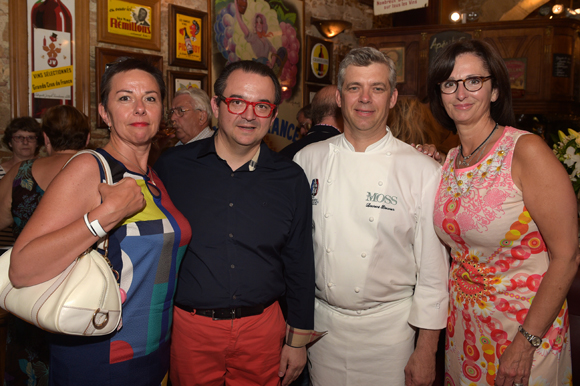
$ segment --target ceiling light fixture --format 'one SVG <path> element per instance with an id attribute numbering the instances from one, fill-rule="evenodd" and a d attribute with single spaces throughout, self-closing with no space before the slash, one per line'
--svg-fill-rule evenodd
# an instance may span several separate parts
<path id="1" fill-rule="evenodd" d="M 342 20 L 323 20 L 312 17 L 311 20 L 311 24 L 315 25 L 315 26 L 322 35 L 327 38 L 332 38 L 338 35 L 348 29 L 352 28 L 352 23 Z"/>

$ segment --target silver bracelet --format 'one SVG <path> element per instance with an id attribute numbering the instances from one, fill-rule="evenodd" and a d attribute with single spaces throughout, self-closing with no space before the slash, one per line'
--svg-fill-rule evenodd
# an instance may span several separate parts
<path id="1" fill-rule="evenodd" d="M 90 223 L 91 227 L 95 230 L 96 234 L 101 238 L 105 237 L 107 234 L 107 232 L 103 229 L 98 220 L 99 219 L 96 219 Z"/>
<path id="2" fill-rule="evenodd" d="M 89 222 L 88 217 L 88 213 L 86 213 L 83 217 L 86 225 L 89 230 L 93 235 L 93 236 L 97 236 L 97 234 Z"/>

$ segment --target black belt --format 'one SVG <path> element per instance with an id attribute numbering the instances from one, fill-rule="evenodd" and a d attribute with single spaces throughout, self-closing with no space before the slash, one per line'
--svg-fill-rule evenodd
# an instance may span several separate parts
<path id="1" fill-rule="evenodd" d="M 190 306 L 183 305 L 175 303 L 175 306 L 187 312 L 194 312 L 198 315 L 212 318 L 214 320 L 228 320 L 258 315 L 263 313 L 264 309 L 272 305 L 275 301 L 268 302 L 270 303 L 247 307 L 228 308 L 210 309 L 197 309 Z"/>

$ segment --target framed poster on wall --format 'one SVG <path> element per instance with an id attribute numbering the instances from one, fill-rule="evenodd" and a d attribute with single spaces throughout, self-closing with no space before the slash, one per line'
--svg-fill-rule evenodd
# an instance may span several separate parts
<path id="1" fill-rule="evenodd" d="M 107 126 L 98 113 L 98 106 L 100 102 L 100 81 L 106 69 L 107 64 L 112 63 L 122 57 L 132 57 L 149 61 L 160 70 L 163 71 L 163 58 L 162 56 L 139 53 L 135 52 L 123 51 L 97 47 L 95 53 L 96 69 L 95 67 L 96 81 L 96 99 L 97 97 L 96 105 L 97 109 L 96 113 L 97 119 L 97 128 L 106 128 Z"/>
<path id="2" fill-rule="evenodd" d="M 314 37 L 310 36 L 308 37 L 307 58 L 308 62 L 307 67 L 307 81 L 310 82 L 328 84 L 332 84 L 333 62 L 333 43 Z"/>
<path id="3" fill-rule="evenodd" d="M 212 3 L 212 55 L 211 84 L 213 84 L 226 64 L 239 60 L 252 60 L 260 62 L 270 67 L 279 79 L 282 89 L 282 102 L 278 109 L 278 115 L 265 140 L 272 149 L 279 150 L 295 139 L 295 117 L 302 104 L 303 87 L 304 15 L 304 2 L 300 0 L 258 0 L 254 1 L 232 0 L 219 0 Z M 260 44 L 251 44 L 257 40 Z"/>
<path id="4" fill-rule="evenodd" d="M 175 71 L 169 70 L 168 73 L 168 79 L 167 83 L 168 89 L 168 106 L 172 106 L 173 95 L 174 96 L 176 92 L 182 89 L 193 88 L 199 88 L 207 92 L 208 92 L 208 75 L 204 73 L 199 73 Z"/>
<path id="5" fill-rule="evenodd" d="M 207 68 L 209 37 L 208 13 L 197 11 L 169 4 L 169 64 L 174 66 L 189 67 L 206 70 Z"/>
<path id="6" fill-rule="evenodd" d="M 139 48 L 160 51 L 161 47 L 160 31 L 161 27 L 160 22 L 160 6 L 161 0 L 131 0 L 130 2 L 119 0 L 99 0 L 97 3 L 98 17 L 97 22 L 98 42 L 102 42 Z"/>
<path id="7" fill-rule="evenodd" d="M 40 117 L 46 109 L 54 105 L 65 104 L 73 105 L 88 115 L 90 110 L 89 77 L 89 41 L 88 24 L 76 20 L 87 20 L 89 16 L 88 2 L 78 0 L 58 0 L 61 5 L 58 9 L 47 8 L 46 2 L 30 0 L 9 0 L 10 47 L 11 117 L 28 116 Z"/>
<path id="8" fill-rule="evenodd" d="M 405 46 L 399 47 L 388 47 L 382 48 L 379 50 L 388 57 L 394 61 L 397 76 L 396 81 L 398 83 L 404 83 L 405 79 Z"/>

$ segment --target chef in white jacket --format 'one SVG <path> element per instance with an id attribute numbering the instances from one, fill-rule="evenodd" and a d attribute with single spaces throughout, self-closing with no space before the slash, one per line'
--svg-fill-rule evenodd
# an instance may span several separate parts
<path id="1" fill-rule="evenodd" d="M 365 385 L 431 385 L 435 376 L 435 354 L 440 330 L 446 326 L 448 297 L 448 257 L 433 228 L 433 204 L 440 177 L 440 164 L 392 136 L 386 124 L 389 111 L 397 101 L 395 64 L 373 47 L 353 49 L 339 65 L 337 100 L 344 116 L 344 134 L 307 146 L 293 158 L 304 170 L 311 184 L 316 278 L 315 330 L 329 333 L 310 348 L 309 359 L 312 383 L 316 386 Z M 415 333 L 419 334 L 415 348 Z"/>

